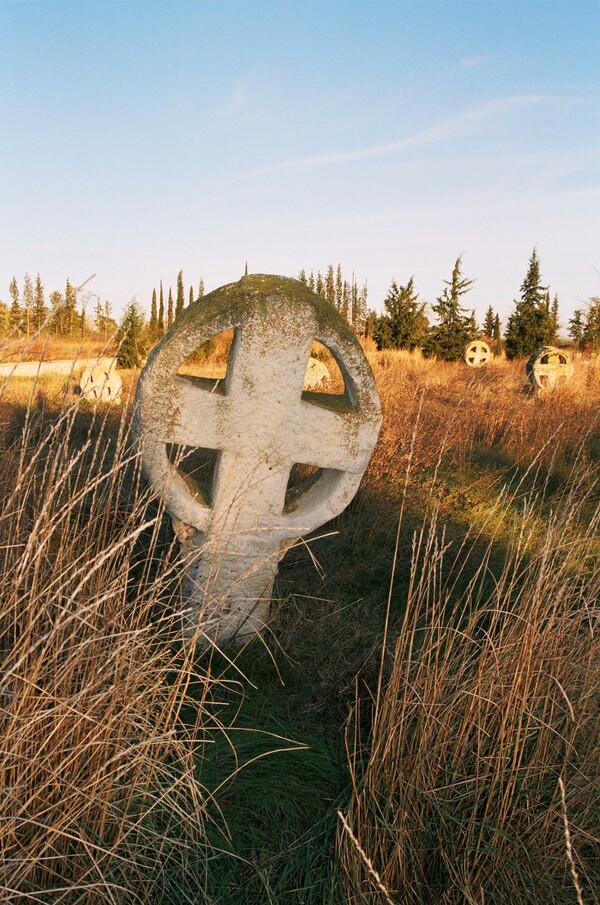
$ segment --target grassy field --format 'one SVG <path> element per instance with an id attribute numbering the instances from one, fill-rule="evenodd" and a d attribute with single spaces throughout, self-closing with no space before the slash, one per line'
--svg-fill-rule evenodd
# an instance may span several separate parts
<path id="1" fill-rule="evenodd" d="M 64 380 L 11 381 L 0 399 L 4 467 L 0 477 L 2 698 L 0 877 L 3 901 L 315 905 L 373 903 L 597 903 L 600 875 L 598 818 L 600 511 L 600 360 L 578 361 L 572 383 L 540 399 L 526 392 L 523 363 L 495 362 L 483 370 L 422 360 L 417 354 L 369 353 L 385 412 L 381 438 L 358 495 L 345 514 L 290 551 L 281 565 L 272 622 L 264 636 L 229 658 L 212 652 L 193 658 L 178 642 L 178 550 L 167 515 L 148 495 L 127 432 L 136 374 L 125 374 L 123 407 L 103 408 L 70 396 Z"/>

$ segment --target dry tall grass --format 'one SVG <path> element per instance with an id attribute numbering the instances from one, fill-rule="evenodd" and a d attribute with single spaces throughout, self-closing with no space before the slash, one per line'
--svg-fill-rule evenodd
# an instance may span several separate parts
<path id="1" fill-rule="evenodd" d="M 2 658 L 0 701 L 0 898 L 3 902 L 110 903 L 200 901 L 203 875 L 203 794 L 195 775 L 203 705 L 211 684 L 207 676 L 195 676 L 185 651 L 171 642 L 181 629 L 175 611 L 164 605 L 172 599 L 176 553 L 161 535 L 161 510 L 149 502 L 140 480 L 139 464 L 129 442 L 127 405 L 122 414 L 78 400 L 51 412 L 33 391 L 30 406 L 0 405 L 2 456 L 0 480 L 0 650 Z M 197 725 L 191 716 L 192 704 L 197 709 Z"/>
<path id="2" fill-rule="evenodd" d="M 600 879 L 600 846 L 597 803 L 600 789 L 599 634 L 600 558 L 598 484 L 598 362 L 579 367 L 579 377 L 563 390 L 541 400 L 521 395 L 522 366 L 499 364 L 474 374 L 459 366 L 426 365 L 416 357 L 391 356 L 374 362 L 386 411 L 382 441 L 374 463 L 374 474 L 393 471 L 390 460 L 405 463 L 404 505 L 414 485 L 427 490 L 425 523 L 414 533 L 410 581 L 401 625 L 390 624 L 390 640 L 375 703 L 369 747 L 363 749 L 357 712 L 347 741 L 355 791 L 338 838 L 348 902 L 451 903 L 567 902 L 577 900 L 571 877 L 576 868 L 585 902 L 596 902 Z M 455 550 L 441 523 L 445 504 L 443 471 L 471 463 L 475 448 L 500 447 L 514 475 L 504 487 L 498 481 L 496 503 L 472 526 L 470 538 Z M 488 549 L 466 582 L 466 565 L 475 541 Z M 565 849 L 565 814 L 568 818 L 570 850 Z M 433 482 L 423 477 L 432 466 L 438 476 Z M 559 779 L 566 790 L 563 807 Z"/>

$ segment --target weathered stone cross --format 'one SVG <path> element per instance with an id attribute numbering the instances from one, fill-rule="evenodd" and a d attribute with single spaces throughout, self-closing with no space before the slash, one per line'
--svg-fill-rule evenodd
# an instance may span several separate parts
<path id="1" fill-rule="evenodd" d="M 136 401 L 136 431 L 141 441 L 144 471 L 164 500 L 189 559 L 182 587 L 190 609 L 187 633 L 192 635 L 200 624 L 203 633 L 220 639 L 253 634 L 266 623 L 278 561 L 294 541 L 340 513 L 354 496 L 375 444 L 381 421 L 380 407 L 372 374 L 356 337 L 334 309 L 299 282 L 281 277 L 252 275 L 212 293 L 186 309 L 151 354 L 139 382 Z M 221 332 L 234 328 L 234 337 L 224 382 L 178 375 L 178 367 L 201 344 Z M 220 452 L 211 500 L 207 498 L 182 475 L 168 457 L 168 443 Z M 315 339 L 328 347 L 339 365 L 346 385 L 343 395 L 302 392 L 311 345 Z M 287 492 L 291 468 L 297 463 L 322 469 L 320 477 L 297 494 Z"/>

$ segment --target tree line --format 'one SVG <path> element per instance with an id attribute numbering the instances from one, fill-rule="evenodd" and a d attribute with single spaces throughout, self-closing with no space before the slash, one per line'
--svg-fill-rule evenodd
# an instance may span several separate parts
<path id="1" fill-rule="evenodd" d="M 551 297 L 549 286 L 543 286 L 537 249 L 533 248 L 527 271 L 503 334 L 500 316 L 489 305 L 481 328 L 477 323 L 474 310 L 470 311 L 463 305 L 463 298 L 475 282 L 462 275 L 462 257 L 457 258 L 450 280 L 444 281 L 444 288 L 431 308 L 437 322 L 431 324 L 426 312 L 427 304 L 419 301 L 412 275 L 405 286 L 393 281 L 384 302 L 384 312 L 379 315 L 372 311 L 367 314 L 365 333 L 373 338 L 379 349 L 391 348 L 413 350 L 418 347 L 426 354 L 450 361 L 459 360 L 471 339 L 484 338 L 498 354 L 503 348 L 509 360 L 526 357 L 542 346 L 555 343 L 560 329 L 558 296 Z M 569 335 L 577 347 L 600 350 L 600 298 L 591 298 L 586 311 L 577 310 L 569 323 Z"/>

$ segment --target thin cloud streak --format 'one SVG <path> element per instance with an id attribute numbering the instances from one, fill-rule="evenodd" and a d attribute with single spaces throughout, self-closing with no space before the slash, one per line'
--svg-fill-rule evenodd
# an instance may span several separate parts
<path id="1" fill-rule="evenodd" d="M 335 165 L 374 158 L 422 145 L 448 139 L 457 135 L 470 125 L 521 109 L 566 99 L 547 95 L 532 95 L 504 97 L 465 111 L 457 116 L 443 121 L 433 126 L 392 142 L 364 147 L 349 151 L 335 152 L 308 156 L 278 163 L 246 173 L 244 177 L 253 177 L 279 171 Z"/>

